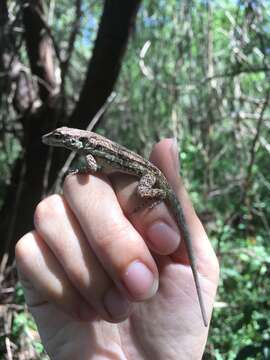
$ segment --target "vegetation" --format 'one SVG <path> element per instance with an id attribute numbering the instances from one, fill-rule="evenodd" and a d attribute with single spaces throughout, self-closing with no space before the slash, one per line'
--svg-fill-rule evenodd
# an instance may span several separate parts
<path id="1" fill-rule="evenodd" d="M 4 324 L 8 318 L 11 325 L 0 330 L 0 354 L 8 354 L 8 347 L 17 354 L 24 349 L 34 325 L 25 309 L 11 266 L 7 263 L 5 253 L 13 260 L 14 241 L 31 226 L 31 218 L 34 207 L 43 194 L 50 190 L 66 156 L 52 157 L 40 144 L 40 135 L 56 125 L 66 124 L 85 128 L 98 110 L 106 103 L 97 131 L 147 156 L 154 141 L 167 136 L 174 136 L 179 142 L 182 174 L 195 206 L 206 227 L 221 263 L 221 279 L 205 359 L 270 359 L 270 353 L 270 278 L 270 170 L 270 113 L 269 109 L 270 83 L 270 5 L 268 1 L 202 1 L 174 0 L 153 2 L 148 0 L 143 1 L 137 14 L 136 25 L 131 27 L 139 1 L 118 1 L 123 10 L 118 12 L 105 1 L 104 11 L 101 2 L 80 0 L 43 1 L 45 5 L 39 8 L 39 26 L 45 30 L 44 44 L 48 62 L 38 69 L 33 63 L 40 57 L 28 51 L 35 46 L 34 38 L 31 45 L 27 26 L 34 26 L 29 19 L 33 14 L 25 11 L 30 1 L 17 2 L 11 0 L 0 3 L 0 85 L 0 199 L 2 207 L 1 234 L 8 234 L 2 242 L 1 295 L 0 315 Z M 97 32 L 105 22 L 105 29 L 114 29 L 121 40 L 107 44 L 109 48 L 108 63 L 99 47 L 104 37 L 104 30 L 94 43 Z M 35 343 L 31 358 L 42 358 L 42 349 Z M 27 180 L 33 195 L 30 200 L 26 184 Z M 127 50 L 122 60 L 128 34 L 129 38 Z M 114 87 L 115 96 L 106 100 Z M 121 61 L 121 71 L 115 85 L 116 79 Z M 48 175 L 48 165 L 52 164 Z"/>

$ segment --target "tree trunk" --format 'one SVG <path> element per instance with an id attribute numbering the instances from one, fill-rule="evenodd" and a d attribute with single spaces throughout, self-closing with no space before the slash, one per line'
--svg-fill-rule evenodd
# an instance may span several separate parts
<path id="1" fill-rule="evenodd" d="M 12 180 L 0 214 L 0 229 L 2 236 L 2 243 L 0 247 L 0 260 L 4 254 L 9 254 L 9 261 L 14 260 L 14 249 L 16 241 L 25 233 L 33 228 L 33 214 L 35 207 L 41 199 L 44 189 L 44 180 L 47 175 L 47 167 L 49 148 L 41 143 L 41 136 L 54 128 L 64 124 L 75 127 L 85 128 L 100 108 L 106 101 L 114 86 L 120 71 L 122 59 L 140 2 L 140 0 L 109 0 L 105 1 L 103 14 L 101 18 L 99 29 L 92 56 L 88 68 L 86 79 L 80 95 L 79 100 L 70 119 L 65 116 L 65 109 L 60 107 L 66 101 L 58 101 L 57 91 L 54 78 L 55 69 L 53 67 L 56 55 L 60 69 L 67 69 L 66 62 L 61 63 L 59 52 L 44 21 L 42 0 L 24 0 L 23 18 L 25 31 L 25 38 L 32 74 L 38 78 L 38 97 L 43 105 L 37 110 L 31 108 L 20 117 L 24 133 L 24 151 L 21 157 L 17 160 L 13 170 Z M 53 152 L 49 174 L 50 184 L 56 179 L 57 174 L 63 163 L 66 153 L 62 151 Z M 61 93 L 61 97 L 66 95 Z"/>

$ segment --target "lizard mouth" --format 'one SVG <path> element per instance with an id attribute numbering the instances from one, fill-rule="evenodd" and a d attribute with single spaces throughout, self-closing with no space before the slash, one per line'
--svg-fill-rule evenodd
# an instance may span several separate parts
<path id="1" fill-rule="evenodd" d="M 46 134 L 42 136 L 42 142 L 47 145 L 57 146 L 59 145 L 59 141 L 57 141 L 57 140 L 53 135 L 52 137 L 52 133 L 48 133 L 50 134 Z"/>
<path id="2" fill-rule="evenodd" d="M 48 134 L 42 136 L 42 141 L 44 144 L 48 144 Z"/>

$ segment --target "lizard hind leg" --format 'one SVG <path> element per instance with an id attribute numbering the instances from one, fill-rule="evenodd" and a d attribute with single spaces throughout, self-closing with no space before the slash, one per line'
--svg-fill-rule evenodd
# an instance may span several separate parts
<path id="1" fill-rule="evenodd" d="M 137 189 L 137 193 L 142 200 L 146 200 L 147 201 L 147 208 L 152 209 L 160 203 L 166 198 L 166 192 L 163 190 L 158 188 L 154 188 L 154 186 L 156 182 L 156 177 L 152 174 L 148 173 L 144 175 L 143 175 L 139 181 L 139 183 Z M 146 206 L 145 202 L 144 201 L 141 207 L 140 205 L 140 208 Z M 149 201 L 151 201 L 150 205 Z"/>

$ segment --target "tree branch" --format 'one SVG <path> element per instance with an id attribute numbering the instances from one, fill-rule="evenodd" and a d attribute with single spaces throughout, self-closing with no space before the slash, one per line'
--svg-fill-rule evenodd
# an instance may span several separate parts
<path id="1" fill-rule="evenodd" d="M 61 63 L 62 62 L 60 54 L 60 50 L 56 41 L 52 33 L 51 29 L 48 25 L 46 21 L 43 16 L 43 15 L 38 7 L 36 8 L 35 9 L 37 15 L 38 15 L 41 22 L 43 26 L 46 31 L 47 34 L 51 40 L 53 44 L 54 49 L 56 57 L 59 63 Z"/>
<path id="2" fill-rule="evenodd" d="M 88 124 L 90 119 L 92 119 L 105 102 L 113 89 L 120 71 L 122 58 L 126 48 L 129 35 L 134 24 L 134 22 L 141 0 L 106 0 L 93 52 L 88 69 L 85 82 L 82 89 L 78 103 L 71 117 L 69 125 L 74 127 L 85 128 Z"/>
<path id="3" fill-rule="evenodd" d="M 71 33 L 69 38 L 67 50 L 66 57 L 62 63 L 61 66 L 61 74 L 62 80 L 61 85 L 61 89 L 60 91 L 62 95 L 62 97 L 64 97 L 65 85 L 65 80 L 69 65 L 72 54 L 74 48 L 75 40 L 80 28 L 80 25 L 82 13 L 81 4 L 82 6 L 82 0 L 76 0 L 76 9 L 75 14 L 74 21 Z"/>
<path id="4" fill-rule="evenodd" d="M 49 193 L 55 193 L 53 192 L 59 193 L 61 186 L 63 182 L 64 177 L 77 154 L 73 150 L 69 155 L 62 167 L 59 171 L 56 179 L 54 185 L 53 183 L 52 189 Z M 86 130 L 92 131 L 92 130 L 99 121 L 101 117 L 102 117 L 116 97 L 116 93 L 112 93 L 104 104 L 96 114 L 92 120 L 91 121 Z M 50 163 L 48 163 L 48 169 L 46 173 L 45 171 L 44 182 L 44 195 L 48 193 L 48 185 L 49 171 Z"/>
<path id="5" fill-rule="evenodd" d="M 255 160 L 256 152 L 256 147 L 259 139 L 264 118 L 264 113 L 266 109 L 269 102 L 270 94 L 270 89 L 268 89 L 265 99 L 264 103 L 262 106 L 257 124 L 256 129 L 255 135 L 252 142 L 250 152 L 250 160 L 247 169 L 247 174 L 245 182 L 246 182 L 246 191 L 247 191 L 250 185 L 251 180 L 252 176 L 252 172 Z"/>
<path id="6" fill-rule="evenodd" d="M 56 88 L 55 76 L 54 75 L 53 48 L 51 42 L 52 37 L 50 32 L 48 36 L 48 28 L 42 17 L 43 11 L 43 7 L 42 0 L 24 0 L 23 5 L 23 19 L 25 31 L 25 36 L 27 49 L 32 73 L 43 81 L 38 81 L 40 99 L 45 102 L 50 96 Z M 54 51 L 57 52 L 57 46 Z M 43 86 L 45 82 L 47 86 Z"/>
<path id="7" fill-rule="evenodd" d="M 270 70 L 270 68 L 267 66 L 263 66 L 261 67 L 257 67 L 251 68 L 253 67 L 247 68 L 240 68 L 234 71 L 225 73 L 217 74 L 212 75 L 214 76 L 204 78 L 202 81 L 202 84 L 210 81 L 217 78 L 233 77 L 239 75 L 243 73 L 250 73 L 265 72 L 269 72 Z"/>

